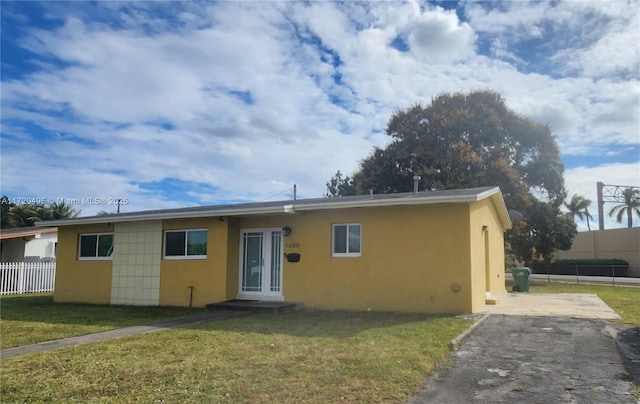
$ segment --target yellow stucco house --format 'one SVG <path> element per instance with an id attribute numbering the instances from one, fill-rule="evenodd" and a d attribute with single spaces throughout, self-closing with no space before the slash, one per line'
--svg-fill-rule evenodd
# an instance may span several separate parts
<path id="1" fill-rule="evenodd" d="M 295 301 L 308 308 L 441 313 L 476 312 L 484 307 L 488 296 L 496 297 L 505 292 L 504 273 L 504 232 L 511 224 L 499 187 L 295 200 L 135 212 L 106 216 L 85 217 L 37 223 L 41 226 L 58 226 L 58 253 L 54 301 L 134 305 L 199 306 L 232 299 Z"/>

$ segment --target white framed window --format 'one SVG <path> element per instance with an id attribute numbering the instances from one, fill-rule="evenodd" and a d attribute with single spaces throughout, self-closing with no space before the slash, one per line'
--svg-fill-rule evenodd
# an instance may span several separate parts
<path id="1" fill-rule="evenodd" d="M 113 233 L 95 233 L 91 234 L 80 234 L 78 248 L 78 260 L 111 260 L 113 252 Z"/>
<path id="2" fill-rule="evenodd" d="M 202 259 L 207 258 L 207 243 L 208 235 L 206 229 L 195 229 L 191 230 L 166 230 L 164 234 L 164 259 Z"/>
<path id="3" fill-rule="evenodd" d="M 332 227 L 332 257 L 357 257 L 361 256 L 361 224 L 357 223 L 351 223 L 349 224 L 334 224 Z"/>

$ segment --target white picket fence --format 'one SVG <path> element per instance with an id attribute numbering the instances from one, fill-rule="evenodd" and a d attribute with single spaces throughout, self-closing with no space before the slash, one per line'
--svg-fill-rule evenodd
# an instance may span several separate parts
<path id="1" fill-rule="evenodd" d="M 0 295 L 13 294 L 53 292 L 55 284 L 55 278 L 56 262 L 4 262 L 0 264 Z"/>

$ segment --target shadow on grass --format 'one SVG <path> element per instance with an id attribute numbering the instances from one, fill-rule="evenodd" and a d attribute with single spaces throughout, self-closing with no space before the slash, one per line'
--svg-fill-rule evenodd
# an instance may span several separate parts
<path id="1" fill-rule="evenodd" d="M 347 338 L 371 330 L 385 329 L 390 333 L 400 335 L 405 334 L 410 335 L 416 327 L 422 328 L 427 326 L 437 333 L 450 326 L 454 316 L 415 314 L 406 313 L 337 311 L 302 310 L 294 312 L 275 314 L 268 313 L 252 314 L 191 326 L 184 328 L 191 329 L 262 334 L 266 335 L 281 334 L 292 336 Z M 462 322 L 464 319 L 454 319 Z M 429 338 L 427 333 L 424 338 Z"/>
<path id="2" fill-rule="evenodd" d="M 279 334 L 294 336 L 343 338 L 353 336 L 368 330 L 383 329 L 400 336 L 404 333 L 411 334 L 416 327 L 432 329 L 434 333 L 445 330 L 451 325 L 453 316 L 440 316 L 420 314 L 341 311 L 304 310 L 293 312 L 276 314 L 268 313 L 255 313 L 182 327 L 185 330 L 212 330 L 270 335 Z M 61 303 L 54 303 L 51 295 L 24 295 L 20 296 L 3 296 L 0 300 L 1 308 L 0 319 L 29 323 L 61 324 L 70 325 L 96 325 L 114 328 L 154 323 L 169 319 L 202 313 L 203 309 L 199 308 L 124 306 Z M 455 319 L 463 323 L 462 319 Z M 428 338 L 428 331 L 424 338 Z"/>
<path id="3" fill-rule="evenodd" d="M 142 324 L 200 313 L 203 309 L 192 309 L 177 307 L 157 307 L 102 305 L 63 303 L 54 303 L 51 293 L 44 295 L 21 295 L 1 296 L 0 301 L 0 320 L 5 320 L 54 324 L 83 325 L 100 325 L 114 327 Z"/>

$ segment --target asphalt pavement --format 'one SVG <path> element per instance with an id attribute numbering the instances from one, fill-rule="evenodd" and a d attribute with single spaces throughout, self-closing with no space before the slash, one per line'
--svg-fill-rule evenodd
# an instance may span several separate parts
<path id="1" fill-rule="evenodd" d="M 631 393 L 631 379 L 639 375 L 630 373 L 637 370 L 630 363 L 640 364 L 640 347 L 635 339 L 640 333 L 637 328 L 624 330 L 618 329 L 605 320 L 580 318 L 540 316 L 523 316 L 492 314 L 487 316 L 461 341 L 459 346 L 427 380 L 422 391 L 411 399 L 409 403 L 498 403 L 502 402 L 539 403 L 636 403 Z M 628 340 L 625 353 L 616 343 L 617 333 L 623 333 Z"/>

